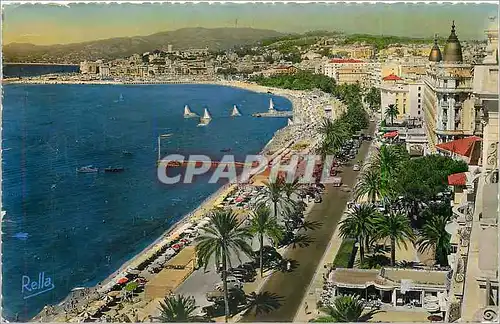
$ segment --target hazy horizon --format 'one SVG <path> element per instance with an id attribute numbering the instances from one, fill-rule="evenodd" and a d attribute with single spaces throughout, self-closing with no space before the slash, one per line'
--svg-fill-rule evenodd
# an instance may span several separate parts
<path id="1" fill-rule="evenodd" d="M 400 3 L 352 4 L 340 3 L 318 4 L 314 3 L 306 4 L 260 4 L 256 3 L 240 4 L 234 3 L 222 4 L 194 3 L 180 4 L 167 3 L 157 4 L 106 4 L 94 3 L 88 4 L 79 3 L 68 5 L 36 4 L 3 4 L 3 43 L 29 43 L 39 45 L 66 44 L 118 37 L 144 36 L 160 32 L 192 27 L 217 28 L 224 27 L 248 27 L 258 29 L 269 29 L 284 33 L 300 33 L 316 30 L 336 31 L 352 33 L 430 38 L 436 33 L 443 37 L 449 36 L 451 21 L 455 20 L 458 37 L 463 40 L 472 39 L 485 39 L 484 30 L 488 23 L 488 17 L 497 14 L 498 5 L 490 4 L 410 4 Z"/>

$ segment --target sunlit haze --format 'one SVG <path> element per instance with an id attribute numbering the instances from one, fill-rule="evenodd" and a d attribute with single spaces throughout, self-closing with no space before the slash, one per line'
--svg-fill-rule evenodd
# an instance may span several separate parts
<path id="1" fill-rule="evenodd" d="M 282 32 L 303 32 L 313 30 L 335 30 L 351 33 L 363 33 L 418 37 L 429 37 L 436 33 L 444 36 L 449 34 L 451 21 L 455 20 L 458 34 L 461 39 L 485 39 L 484 32 L 488 16 L 496 15 L 499 6 L 490 4 L 395 4 L 212 4 L 75 4 L 67 6 L 25 4 L 21 5 L 3 5 L 3 43 L 63 44 L 118 37 L 145 35 L 188 27 L 247 27 L 263 29 L 270 29 Z"/>

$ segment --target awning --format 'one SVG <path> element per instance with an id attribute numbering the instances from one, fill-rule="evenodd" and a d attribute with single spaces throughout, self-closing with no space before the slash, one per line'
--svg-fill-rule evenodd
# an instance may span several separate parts
<path id="1" fill-rule="evenodd" d="M 475 136 L 471 136 L 463 138 L 444 143 L 437 144 L 436 147 L 437 149 L 449 152 L 463 156 L 467 157 L 471 157 L 472 152 L 474 146 L 476 142 L 482 141 L 482 138 Z"/>
<path id="2" fill-rule="evenodd" d="M 465 172 L 460 172 L 462 173 L 457 173 L 449 175 L 448 178 L 448 184 L 451 186 L 465 186 L 467 181 L 467 178 Z"/>
<path id="3" fill-rule="evenodd" d="M 383 135 L 384 138 L 393 138 L 398 136 L 399 134 L 399 132 L 397 131 L 391 131 L 393 132 L 389 132 Z"/>

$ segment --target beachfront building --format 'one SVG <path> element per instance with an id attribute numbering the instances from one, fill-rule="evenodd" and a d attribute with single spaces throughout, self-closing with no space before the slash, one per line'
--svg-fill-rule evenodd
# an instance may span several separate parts
<path id="1" fill-rule="evenodd" d="M 332 298 L 342 295 L 349 295 L 356 294 L 370 303 L 379 303 L 384 310 L 395 310 L 399 309 L 406 310 L 410 307 L 416 311 L 420 310 L 424 311 L 437 312 L 446 310 L 446 295 L 449 278 L 447 271 L 387 268 L 364 270 L 366 269 L 353 269 L 339 268 L 331 270 L 328 276 L 327 283 L 333 292 Z"/>
<path id="2" fill-rule="evenodd" d="M 494 17 L 486 33 L 488 38 L 487 54 L 481 65 L 475 65 L 473 95 L 482 127 L 476 132 L 483 138 L 475 136 L 439 145 L 439 151 L 447 151 L 454 157 L 464 159 L 469 165 L 469 172 L 453 174 L 448 177 L 448 184 L 454 188 L 454 199 L 452 203 L 453 219 L 447 226 L 447 230 L 451 235 L 452 253 L 448 256 L 453 272 L 453 277 L 448 298 L 448 309 L 446 319 L 450 322 L 457 321 L 487 321 L 494 322 L 498 320 L 499 287 L 498 268 L 498 255 L 499 251 L 498 240 L 498 138 L 498 26 Z"/>
<path id="3" fill-rule="evenodd" d="M 427 135 L 429 139 L 429 147 L 431 152 L 435 152 L 435 145 L 465 136 L 474 135 L 475 115 L 474 101 L 471 100 L 473 71 L 472 66 L 463 62 L 461 45 L 455 31 L 455 25 L 453 21 L 450 35 L 447 41 L 442 55 L 436 40 L 429 56 L 429 66 L 426 77 L 423 79 L 425 86 L 423 97 L 423 109 Z"/>
<path id="4" fill-rule="evenodd" d="M 338 84 L 354 84 L 359 83 L 362 87 L 366 87 L 370 86 L 370 82 L 371 78 L 369 71 L 373 64 L 361 60 L 355 59 L 333 59 L 323 65 L 322 74 L 323 74 L 332 78 L 335 79 Z"/>
<path id="5" fill-rule="evenodd" d="M 384 119 L 386 111 L 389 105 L 394 105 L 398 110 L 398 115 L 394 120 L 407 121 L 411 119 L 421 120 L 423 116 L 422 113 L 422 97 L 424 85 L 423 82 L 418 82 L 406 81 L 402 78 L 394 74 L 390 74 L 382 79 L 382 83 L 379 87 L 381 95 L 381 118 Z"/>

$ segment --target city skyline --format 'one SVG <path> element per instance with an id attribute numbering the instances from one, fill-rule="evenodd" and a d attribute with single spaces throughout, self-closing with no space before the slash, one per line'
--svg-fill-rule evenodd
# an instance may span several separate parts
<path id="1" fill-rule="evenodd" d="M 206 3 L 174 4 L 170 3 L 154 4 L 86 4 L 78 3 L 69 5 L 29 4 L 16 5 L 12 4 L 3 6 L 3 44 L 16 43 L 30 43 L 38 45 L 66 44 L 118 37 L 144 36 L 160 32 L 192 27 L 216 28 L 221 27 L 245 27 L 274 30 L 285 33 L 299 33 L 315 30 L 338 31 L 348 33 L 356 33 L 430 38 L 436 33 L 443 37 L 449 35 L 451 21 L 455 20 L 459 39 L 485 39 L 484 30 L 488 23 L 488 17 L 497 15 L 498 6 L 490 3 L 482 4 L 406 4 L 402 3 L 386 4 L 343 4 L 339 3 L 319 4 L 210 4 Z"/>

